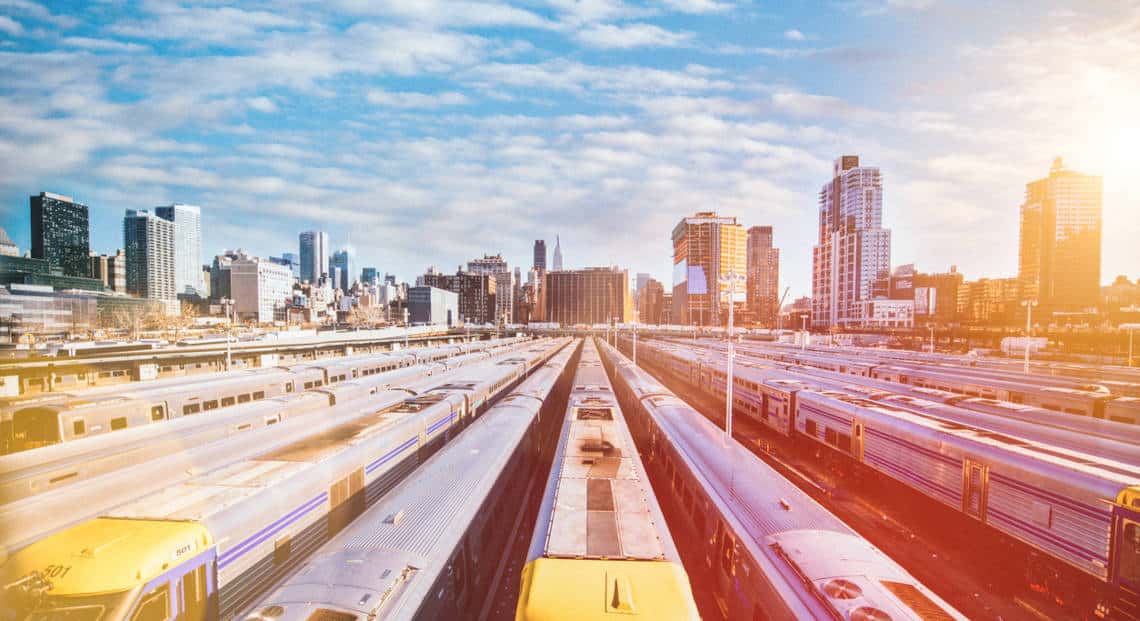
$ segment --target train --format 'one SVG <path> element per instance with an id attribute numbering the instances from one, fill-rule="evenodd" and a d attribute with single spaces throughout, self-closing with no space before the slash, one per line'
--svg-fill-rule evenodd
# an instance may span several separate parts
<path id="1" fill-rule="evenodd" d="M 4 585 L 1 614 L 7 618 L 31 619 L 86 615 L 100 619 L 203 618 L 229 620 L 259 600 L 274 583 L 289 574 L 315 550 L 336 535 L 489 407 L 488 400 L 501 396 L 527 375 L 526 362 L 507 359 L 464 368 L 463 379 L 440 384 L 389 408 L 369 413 L 329 430 L 172 484 L 21 548 L 0 567 L 0 585 Z M 137 474 L 122 470 L 109 476 L 123 476 L 120 485 L 129 486 Z M 552 357 L 567 341 L 547 344 L 547 354 Z"/>
<path id="2" fill-rule="evenodd" d="M 1113 461 L 1099 456 L 1060 449 L 1045 443 L 918 414 L 897 404 L 804 385 L 775 389 L 772 382 L 753 382 L 739 377 L 734 383 L 734 408 L 772 431 L 802 445 L 821 448 L 832 462 L 858 476 L 868 472 L 901 484 L 945 506 L 965 523 L 981 526 L 1004 541 L 1026 546 L 1025 578 L 1029 589 L 1048 594 L 1073 610 L 1126 619 L 1140 618 L 1140 466 Z M 641 343 L 638 354 L 648 361 L 668 360 L 660 367 L 680 380 L 704 392 L 720 396 L 725 390 L 723 368 L 678 354 L 677 350 Z M 740 407 L 740 398 L 750 402 L 748 407 Z"/>
<path id="3" fill-rule="evenodd" d="M 475 618 L 490 605 L 504 573 L 499 570 L 514 538 L 534 512 L 528 501 L 550 462 L 578 343 L 570 344 L 506 396 L 384 498 L 312 556 L 305 565 L 246 614 L 246 621 L 304 621 L 315 618 L 386 620 Z"/>
<path id="4" fill-rule="evenodd" d="M 78 441 L 58 443 L 36 449 L 0 456 L 0 505 L 90 479 L 123 466 L 143 462 L 192 446 L 198 446 L 318 412 L 323 412 L 337 403 L 392 389 L 407 390 L 409 383 L 470 362 L 489 358 L 494 351 L 484 350 L 430 363 L 422 363 L 386 371 L 371 372 L 375 367 L 367 366 L 345 379 L 299 392 L 250 401 L 222 409 L 207 416 L 182 416 L 160 425 L 140 425 L 112 434 L 100 434 Z M 240 380 L 254 384 L 245 391 L 255 388 L 260 379 L 243 375 Z M 336 367 L 330 366 L 323 369 L 327 374 Z"/>
<path id="5" fill-rule="evenodd" d="M 651 478 L 689 559 L 687 566 L 700 568 L 695 586 L 710 601 L 704 618 L 780 620 L 823 619 L 962 620 L 966 618 L 898 564 L 736 441 L 726 439 L 722 430 L 610 346 L 602 348 L 612 375 L 615 393 L 646 460 Z"/>
<path id="6" fill-rule="evenodd" d="M 688 578 L 634 442 L 601 361 L 597 343 L 588 338 L 579 359 L 552 464 L 522 573 L 516 617 L 518 621 L 567 619 L 581 621 L 636 617 L 655 620 L 697 620 L 699 616 Z"/>
<path id="7" fill-rule="evenodd" d="M 752 347 L 745 350 L 748 356 L 765 358 L 790 365 L 797 365 L 918 387 L 941 390 L 971 397 L 986 398 L 1039 407 L 1053 411 L 1140 426 L 1140 400 L 1123 394 L 1113 394 L 1105 386 L 1046 376 L 1036 377 L 1017 376 L 1010 378 L 991 373 L 981 374 L 961 368 L 955 369 L 903 364 L 898 361 L 883 362 L 848 358 L 842 355 L 788 350 L 782 348 Z M 700 342 L 701 347 L 721 348 L 722 343 Z"/>
<path id="8" fill-rule="evenodd" d="M 74 393 L 52 393 L 13 403 L 0 414 L 0 454 L 7 454 L 192 415 L 319 387 L 337 382 L 418 364 L 437 361 L 503 344 L 502 342 L 485 341 L 479 343 L 426 348 L 415 351 L 372 353 L 282 367 L 239 370 L 226 373 L 173 378 L 138 385 L 101 387 Z"/>

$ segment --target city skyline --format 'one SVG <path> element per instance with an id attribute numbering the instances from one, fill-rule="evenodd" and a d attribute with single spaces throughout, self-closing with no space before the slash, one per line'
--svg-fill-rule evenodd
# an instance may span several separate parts
<path id="1" fill-rule="evenodd" d="M 609 12 L 590 14 L 555 3 L 491 7 L 478 22 L 447 20 L 443 5 L 415 14 L 396 5 L 335 21 L 321 9 L 229 9 L 227 22 L 245 42 L 222 45 L 191 26 L 196 9 L 148 4 L 127 15 L 14 8 L 5 32 L 4 133 L 9 165 L 0 175 L 0 221 L 23 252 L 30 248 L 25 197 L 44 190 L 75 197 L 91 209 L 91 249 L 114 253 L 124 211 L 180 202 L 203 207 L 203 261 L 229 247 L 271 257 L 293 249 L 298 230 L 326 229 L 337 246 L 353 232 L 360 261 L 409 279 L 430 264 L 452 265 L 487 251 L 501 252 L 512 265 L 527 266 L 533 239 L 564 235 L 576 252 L 566 267 L 616 264 L 670 284 L 668 230 L 678 219 L 710 205 L 747 225 L 773 225 L 790 300 L 811 292 L 811 219 L 819 182 L 841 153 L 859 153 L 884 174 L 884 227 L 893 230 L 892 262 L 938 272 L 955 263 L 970 278 L 1008 276 L 1017 273 L 1018 212 L 1025 186 L 1060 155 L 1072 169 L 1105 178 L 1102 284 L 1138 273 L 1128 240 L 1140 235 L 1127 148 L 1138 140 L 1129 112 L 1137 105 L 1138 43 L 1124 36 L 1140 22 L 1137 10 L 1105 4 L 1029 13 L 997 4 L 987 24 L 961 21 L 954 8 L 937 2 L 830 5 L 773 15 L 757 6 L 723 2 L 675 2 L 664 8 L 612 3 Z M 357 65 L 319 46 L 324 36 L 350 34 L 381 59 L 356 85 L 344 79 Z M 284 83 L 254 71 L 287 46 L 321 66 Z M 954 73 L 958 62 L 987 65 L 964 83 Z M 180 99 L 162 93 L 176 75 L 188 79 Z M 1042 71 L 1071 86 L 1065 89 L 1039 84 Z M 191 79 L 196 71 L 219 80 L 215 87 Z M 888 32 L 897 43 L 861 44 Z M 361 134 L 341 145 L 332 140 L 349 131 Z M 431 240 L 418 233 L 429 221 L 436 227 Z M 34 33 L 57 35 L 44 49 Z M 300 114 L 319 105 L 319 121 Z M 926 54 L 944 63 L 915 61 Z M 377 156 L 396 147 L 402 156 Z"/>

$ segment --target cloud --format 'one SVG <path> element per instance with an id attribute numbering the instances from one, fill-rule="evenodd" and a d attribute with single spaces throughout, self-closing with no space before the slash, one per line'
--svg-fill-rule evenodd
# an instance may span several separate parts
<path id="1" fill-rule="evenodd" d="M 14 37 L 21 36 L 23 33 L 23 28 L 20 23 L 7 16 L 0 15 L 0 31 Z"/>
<path id="2" fill-rule="evenodd" d="M 393 108 L 412 109 L 434 109 L 444 106 L 454 106 L 466 104 L 470 101 L 464 94 L 457 92 L 446 92 L 435 94 L 430 94 L 414 92 L 391 92 L 380 89 L 375 89 L 368 92 L 366 98 L 371 103 Z"/>
<path id="3" fill-rule="evenodd" d="M 692 39 L 693 34 L 682 32 L 672 32 L 650 24 L 637 23 L 624 26 L 618 26 L 610 24 L 599 24 L 590 26 L 576 33 L 576 38 L 581 42 L 592 47 L 607 49 L 627 49 L 639 47 L 675 47 L 684 45 Z"/>
<path id="4" fill-rule="evenodd" d="M 832 118 L 844 119 L 861 122 L 867 122 L 884 119 L 883 114 L 867 109 L 852 105 L 840 98 L 832 96 L 811 94 L 795 91 L 784 90 L 772 93 L 772 105 L 777 110 L 793 116 Z"/>
<path id="5" fill-rule="evenodd" d="M 260 96 L 258 97 L 248 98 L 246 101 L 246 105 L 250 108 L 257 111 L 265 113 L 275 113 L 278 109 L 277 105 L 267 97 Z"/>
<path id="6" fill-rule="evenodd" d="M 800 30 L 796 29 L 789 29 L 784 32 L 784 37 L 789 40 L 796 41 L 804 41 L 806 38 L 804 34 Z"/>
<path id="7" fill-rule="evenodd" d="M 40 4 L 27 0 L 0 0 L 0 8 L 8 9 L 4 12 L 23 14 L 33 19 L 47 22 L 64 29 L 73 28 L 79 24 L 79 20 L 71 16 L 55 15 L 48 9 Z"/>
<path id="8" fill-rule="evenodd" d="M 109 39 L 103 39 L 84 37 L 66 37 L 61 40 L 62 45 L 95 51 L 126 52 L 140 52 L 150 50 L 148 46 L 130 42 L 126 42 Z"/>
<path id="9" fill-rule="evenodd" d="M 735 6 L 730 2 L 721 2 L 713 0 L 665 0 L 665 4 L 671 8 L 679 12 L 696 14 L 721 12 L 730 10 Z"/>

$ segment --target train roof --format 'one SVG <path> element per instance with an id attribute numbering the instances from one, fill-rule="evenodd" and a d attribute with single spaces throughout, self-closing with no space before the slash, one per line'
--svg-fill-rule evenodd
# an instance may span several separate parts
<path id="1" fill-rule="evenodd" d="M 146 583 L 166 570 L 171 561 L 194 555 L 206 549 L 213 542 L 205 528 L 192 522 L 153 520 L 122 520 L 101 518 L 81 523 L 30 545 L 13 555 L 0 569 L 5 585 L 36 571 L 44 572 L 45 568 L 54 566 L 67 567 L 67 571 L 49 577 L 51 588 L 45 593 L 50 596 L 94 595 L 124 591 Z"/>

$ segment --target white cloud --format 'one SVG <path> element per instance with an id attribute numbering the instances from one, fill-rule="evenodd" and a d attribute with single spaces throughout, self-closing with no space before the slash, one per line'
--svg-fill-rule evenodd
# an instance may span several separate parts
<path id="1" fill-rule="evenodd" d="M 796 29 L 789 29 L 784 32 L 784 37 L 789 40 L 796 41 L 804 41 L 806 38 L 804 34 L 800 30 Z"/>
<path id="2" fill-rule="evenodd" d="M 20 23 L 7 16 L 0 15 L 0 31 L 11 36 L 21 36 L 23 33 L 23 28 Z"/>
<path id="3" fill-rule="evenodd" d="M 66 37 L 62 39 L 62 43 L 67 46 L 96 51 L 127 52 L 139 52 L 151 49 L 145 45 L 129 42 L 125 42 L 112 39 L 104 39 L 84 37 Z"/>
<path id="4" fill-rule="evenodd" d="M 684 32 L 672 32 L 651 24 L 637 23 L 624 26 L 620 26 L 609 24 L 598 24 L 590 26 L 576 33 L 576 38 L 584 44 L 593 47 L 608 49 L 614 48 L 627 49 L 638 47 L 675 47 L 684 45 L 692 39 L 692 34 Z"/>
<path id="5" fill-rule="evenodd" d="M 665 0 L 665 4 L 671 8 L 680 12 L 697 14 L 727 11 L 734 8 L 733 3 L 713 0 Z"/>
<path id="6" fill-rule="evenodd" d="M 257 96 L 259 97 L 248 98 L 246 101 L 246 105 L 250 108 L 257 111 L 265 113 L 275 113 L 278 109 L 277 105 L 270 99 L 264 96 Z"/>
<path id="7" fill-rule="evenodd" d="M 470 100 L 460 92 L 447 92 L 432 94 L 413 92 L 393 92 L 377 89 L 368 91 L 366 98 L 371 103 L 394 108 L 413 109 L 433 109 L 445 106 L 453 106 L 466 104 Z"/>

